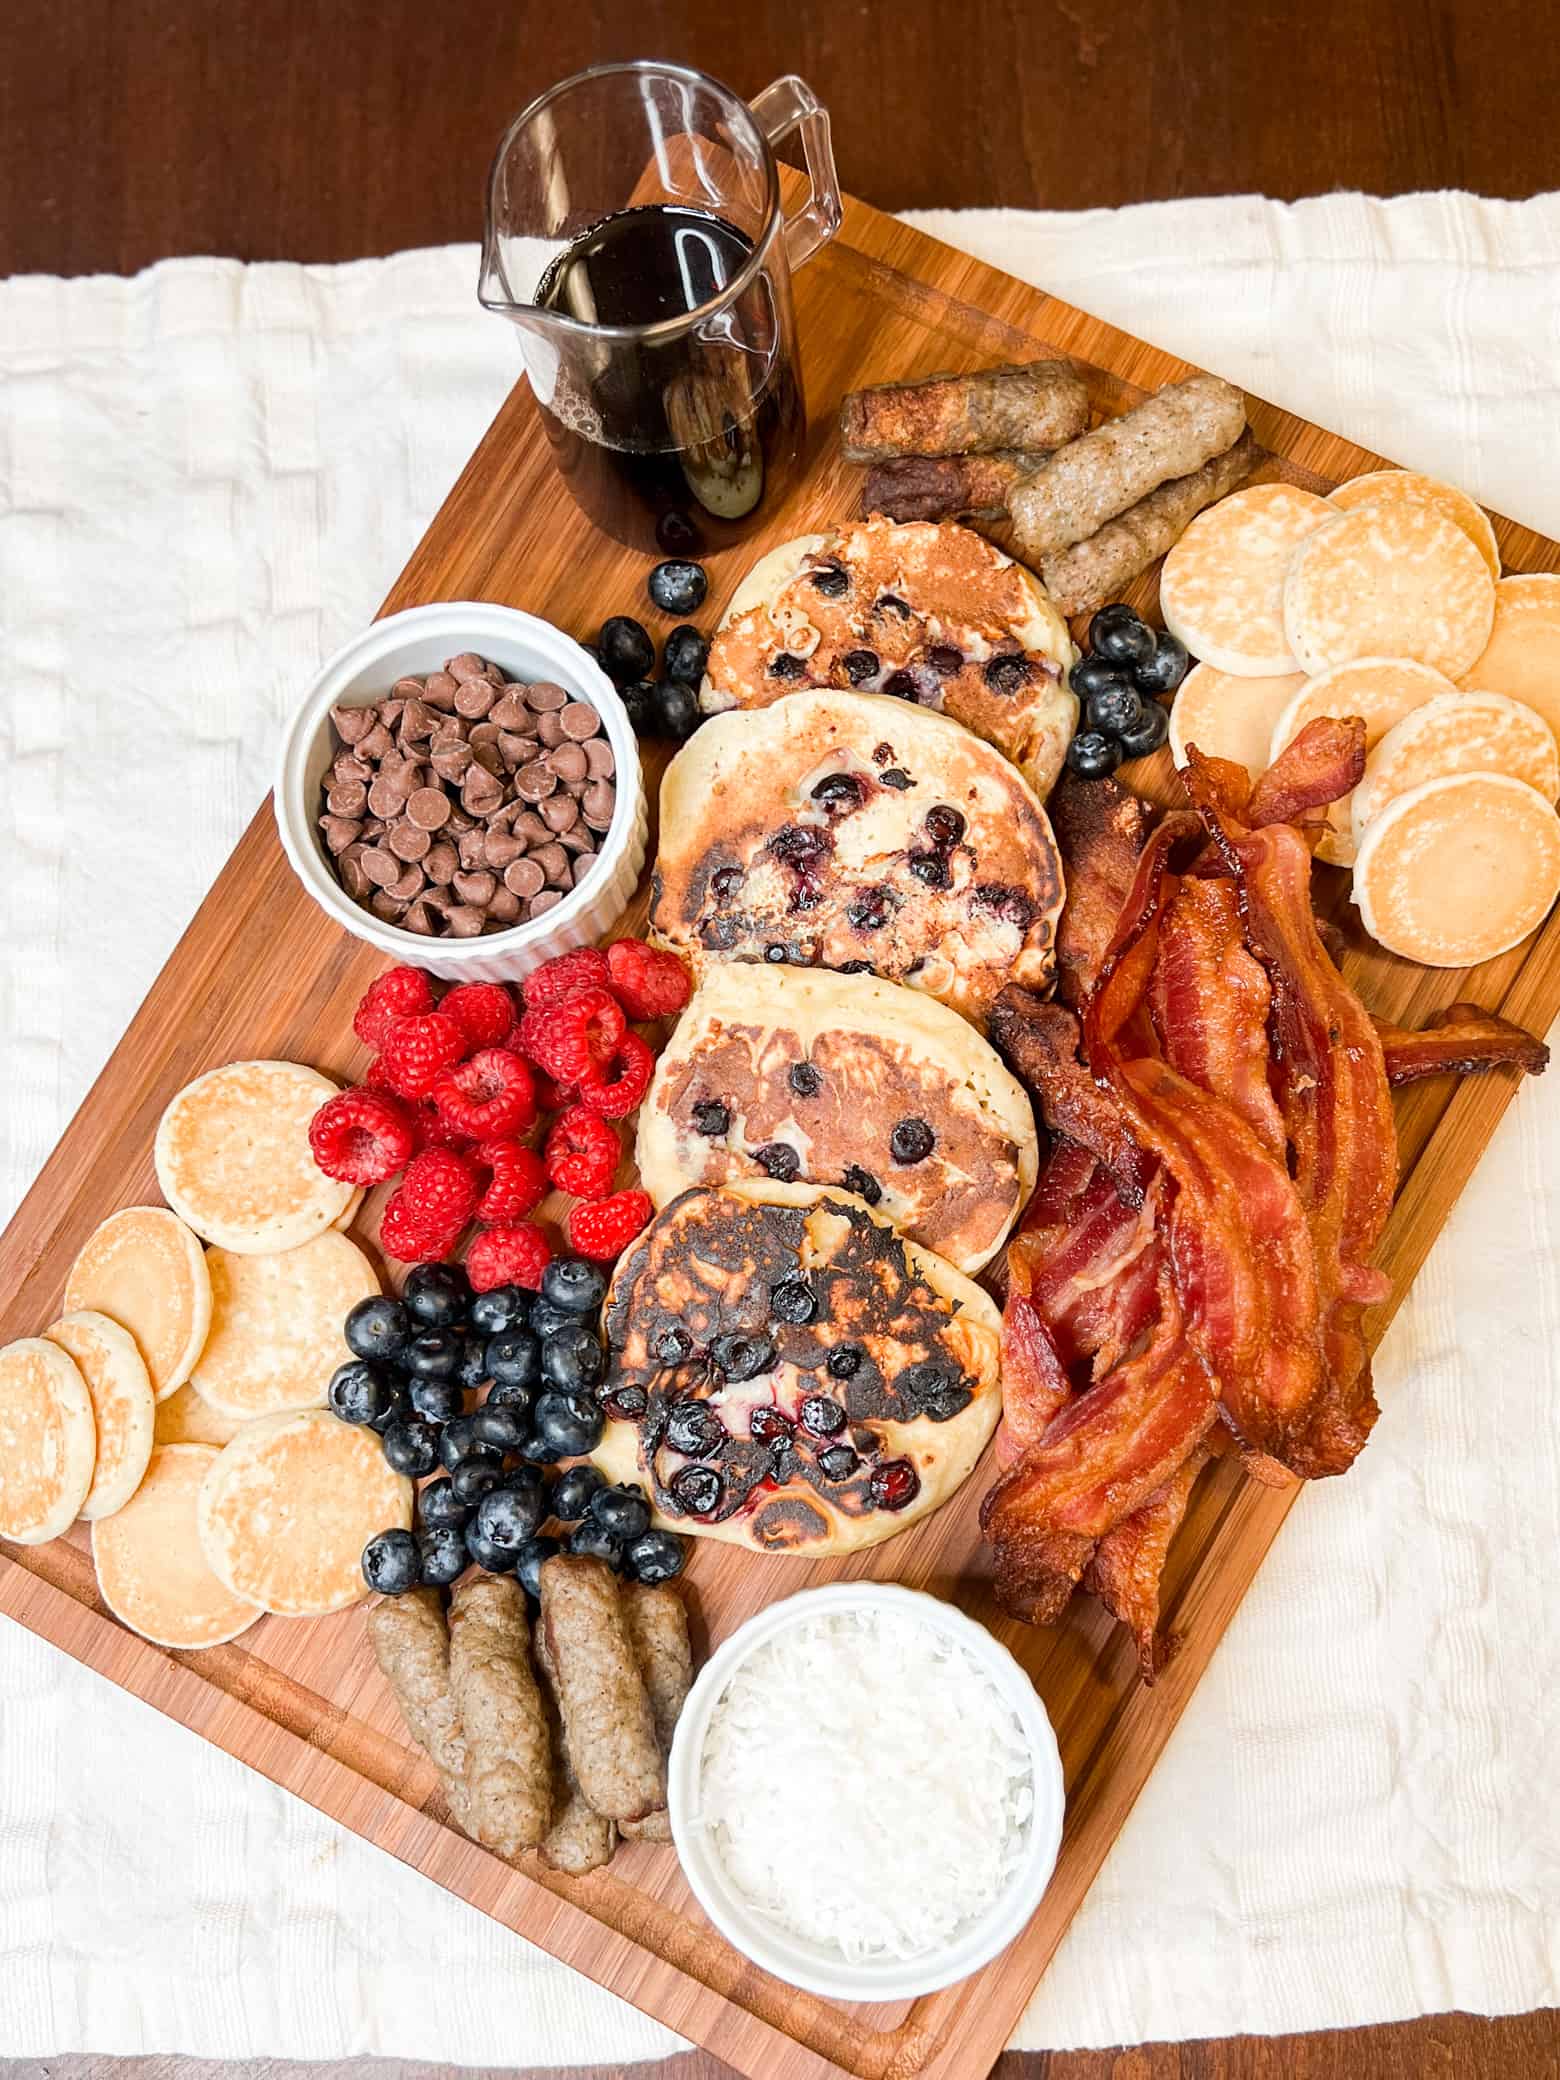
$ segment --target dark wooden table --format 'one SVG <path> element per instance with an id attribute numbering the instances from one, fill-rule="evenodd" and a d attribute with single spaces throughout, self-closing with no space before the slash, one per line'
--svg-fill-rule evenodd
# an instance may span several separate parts
<path id="1" fill-rule="evenodd" d="M 839 170 L 846 186 L 884 208 L 996 205 L 1073 208 L 1252 190 L 1288 199 L 1344 186 L 1385 194 L 1447 185 L 1518 198 L 1560 181 L 1560 44 L 1542 0 L 1329 0 L 1294 8 L 1240 0 L 904 0 L 891 7 L 849 0 L 599 0 L 576 8 L 497 0 L 8 0 L 0 10 L 0 272 L 127 272 L 176 253 L 330 261 L 476 237 L 489 154 L 506 121 L 548 82 L 594 60 L 652 54 L 698 64 L 750 92 L 784 71 L 800 71 L 833 109 Z M 1354 2032 L 1003 2059 L 998 2080 L 1411 2080 L 1448 2074 L 1483 2080 L 1560 2080 L 1560 2016 L 1551 2012 L 1490 2022 L 1455 2015 Z M 191 2080 L 196 2061 L 88 2059 L 0 2062 L 2 2080 Z M 212 2070 L 242 2080 L 414 2080 L 399 2062 L 359 2061 L 326 2068 L 255 2063 Z M 699 2056 L 639 2070 L 635 2080 L 718 2080 L 714 2062 Z"/>

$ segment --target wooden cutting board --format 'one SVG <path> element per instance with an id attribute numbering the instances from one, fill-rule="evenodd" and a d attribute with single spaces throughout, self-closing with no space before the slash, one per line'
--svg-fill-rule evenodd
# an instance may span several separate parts
<path id="1" fill-rule="evenodd" d="M 911 2004 L 840 2006 L 793 1990 L 744 1963 L 704 1922 L 670 1850 L 629 1844 L 608 1869 L 580 1882 L 498 1861 L 449 1825 L 432 1768 L 410 1745 L 365 1644 L 361 1610 L 307 1623 L 266 1618 L 237 1643 L 195 1654 L 167 1653 L 126 1633 L 99 1604 L 85 1535 L 0 1554 L 0 1610 L 738 2068 L 766 2080 L 842 2072 L 890 2080 L 974 2080 L 997 2057 L 1299 1490 L 1259 1487 L 1226 1460 L 1205 1474 L 1169 1558 L 1165 1612 L 1185 1644 L 1157 1687 L 1142 1687 L 1129 1639 L 1081 1597 L 1058 1628 L 1032 1631 L 998 1613 L 975 1521 L 984 1472 L 932 1521 L 844 1563 L 765 1559 L 699 1541 L 687 1574 L 699 1643 L 707 1648 L 767 1601 L 839 1576 L 894 1578 L 949 1598 L 998 1633 L 1030 1671 L 1057 1729 L 1068 1782 L 1068 1822 L 1055 1880 L 1027 1932 L 979 1976 Z M 162 1105 L 192 1075 L 236 1056 L 293 1056 L 347 1080 L 365 1066 L 349 1016 L 381 960 L 327 922 L 293 882 L 264 804 L 0 1244 L 3 1338 L 36 1333 L 57 1314 L 66 1270 L 85 1235 L 112 1209 L 156 1196 L 150 1147 Z M 1187 366 L 855 202 L 837 239 L 796 280 L 810 423 L 806 479 L 753 545 L 713 560 L 707 626 L 761 549 L 853 510 L 858 481 L 838 459 L 832 428 L 842 392 L 860 383 L 1066 351 L 1083 364 L 1097 408 L 1115 413 Z M 467 596 L 523 606 L 586 638 L 607 612 L 642 610 L 645 560 L 593 533 L 561 491 L 527 389 L 512 394 L 386 601 L 386 609 Z M 1380 1256 L 1395 1289 L 1369 1325 L 1380 1336 L 1518 1084 L 1508 1073 L 1412 1086 L 1398 1101 L 1404 1184 Z M 1373 1009 L 1412 1026 L 1455 999 L 1473 999 L 1543 1033 L 1560 1008 L 1560 913 L 1531 943 L 1467 975 L 1410 968 L 1362 942 L 1341 876 L 1319 869 L 1318 898 L 1350 935 L 1349 975 Z M 1270 406 L 1253 404 L 1253 425 L 1288 477 L 1317 490 L 1381 460 Z M 1560 547 L 1510 523 L 1495 523 L 1508 569 L 1560 569 Z M 1163 756 L 1129 777 L 1165 796 L 1174 784 Z"/>

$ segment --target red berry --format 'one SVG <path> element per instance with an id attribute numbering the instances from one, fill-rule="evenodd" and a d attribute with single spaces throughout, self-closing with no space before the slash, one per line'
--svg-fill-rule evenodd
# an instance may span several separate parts
<path id="1" fill-rule="evenodd" d="M 561 1002 L 585 989 L 607 989 L 610 979 L 607 961 L 598 948 L 581 947 L 548 960 L 532 971 L 520 985 L 526 1009 L 543 1008 Z"/>
<path id="2" fill-rule="evenodd" d="M 443 1119 L 457 1131 L 477 1140 L 510 1138 L 535 1122 L 536 1114 L 533 1080 L 525 1059 L 502 1047 L 489 1047 L 440 1075 L 433 1087 L 432 1097 Z"/>
<path id="3" fill-rule="evenodd" d="M 385 1070 L 382 1057 L 376 1055 L 369 1063 L 361 1078 L 361 1087 L 384 1094 L 394 1095 L 392 1088 Z"/>
<path id="4" fill-rule="evenodd" d="M 654 1069 L 654 1055 L 642 1038 L 631 1031 L 625 1033 L 610 1061 L 602 1065 L 593 1065 L 590 1073 L 581 1079 L 579 1087 L 580 1102 L 607 1119 L 623 1119 L 640 1104 L 648 1089 Z"/>
<path id="5" fill-rule="evenodd" d="M 326 1100 L 310 1121 L 309 1142 L 316 1165 L 328 1176 L 355 1185 L 368 1186 L 384 1182 L 404 1167 L 414 1153 L 414 1133 L 406 1108 L 393 1098 L 366 1089 L 349 1089 Z"/>
<path id="6" fill-rule="evenodd" d="M 630 1019 L 643 1022 L 681 1012 L 691 996 L 691 980 L 682 962 L 669 952 L 656 949 L 639 940 L 628 939 L 615 942 L 607 948 L 606 959 L 610 974 L 610 987 Z"/>
<path id="7" fill-rule="evenodd" d="M 545 1145 L 545 1172 L 556 1187 L 584 1199 L 602 1199 L 609 1192 L 622 1153 L 618 1136 L 605 1120 L 583 1105 L 576 1104 L 558 1116 Z"/>
<path id="8" fill-rule="evenodd" d="M 617 1257 L 651 1219 L 654 1209 L 649 1196 L 642 1191 L 630 1190 L 593 1203 L 582 1203 L 571 1209 L 565 1224 L 570 1245 L 580 1255 L 607 1262 Z"/>
<path id="9" fill-rule="evenodd" d="M 523 1053 L 562 1085 L 577 1086 L 615 1053 L 627 1029 L 622 1009 L 604 988 L 586 988 L 568 999 L 537 1008 L 528 1008 L 520 1022 L 520 1042 Z"/>
<path id="10" fill-rule="evenodd" d="M 396 1019 L 386 1031 L 381 1049 L 382 1070 L 395 1093 L 415 1101 L 428 1096 L 442 1072 L 463 1059 L 467 1046 L 460 1025 L 440 1011 Z"/>
<path id="11" fill-rule="evenodd" d="M 482 1144 L 476 1152 L 476 1160 L 489 1174 L 489 1181 L 476 1206 L 477 1219 L 493 1224 L 506 1224 L 520 1220 L 535 1210 L 549 1190 L 548 1173 L 538 1152 L 513 1139 L 497 1139 Z"/>
<path id="12" fill-rule="evenodd" d="M 443 1234 L 424 1228 L 407 1209 L 402 1191 L 398 1189 L 386 1204 L 381 1219 L 379 1241 L 385 1255 L 405 1263 L 440 1261 L 452 1255 L 461 1231 L 457 1228 Z"/>
<path id="13" fill-rule="evenodd" d="M 459 1024 L 472 1051 L 501 1045 L 512 1030 L 517 1016 L 508 989 L 497 983 L 469 983 L 456 986 L 446 995 L 439 1008 Z"/>
<path id="14" fill-rule="evenodd" d="M 473 1137 L 459 1130 L 442 1116 L 432 1101 L 426 1100 L 411 1109 L 414 1138 L 417 1152 L 435 1148 L 470 1152 Z"/>
<path id="15" fill-rule="evenodd" d="M 466 1257 L 466 1268 L 472 1288 L 479 1293 L 510 1282 L 538 1291 L 542 1272 L 554 1253 L 542 1229 L 527 1221 L 514 1225 L 486 1228 L 471 1244 Z"/>
<path id="16" fill-rule="evenodd" d="M 460 1230 L 473 1215 L 478 1195 L 478 1176 L 470 1159 L 451 1150 L 434 1148 L 417 1155 L 407 1168 L 396 1198 L 402 1203 L 408 1224 L 427 1234 L 447 1235 Z"/>
<path id="17" fill-rule="evenodd" d="M 436 1002 L 431 978 L 422 971 L 405 965 L 394 967 L 377 977 L 357 1006 L 352 1022 L 355 1035 L 371 1048 L 380 1049 L 390 1025 L 397 1019 L 432 1012 Z"/>
<path id="18" fill-rule="evenodd" d="M 544 1071 L 538 1068 L 532 1070 L 539 1114 L 551 1114 L 564 1110 L 575 1102 L 575 1091 L 570 1087 L 561 1085 Z"/>

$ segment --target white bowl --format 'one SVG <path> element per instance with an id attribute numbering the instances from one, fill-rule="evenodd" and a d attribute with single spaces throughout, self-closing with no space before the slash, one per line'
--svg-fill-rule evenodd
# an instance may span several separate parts
<path id="1" fill-rule="evenodd" d="M 738 1628 L 712 1656 L 693 1685 L 678 1721 L 669 1761 L 668 1800 L 672 1834 L 688 1884 L 713 1924 L 735 1948 L 769 1973 L 801 1989 L 833 1999 L 872 2002 L 914 1998 L 945 1987 L 982 1968 L 1020 1934 L 1039 1905 L 1054 1869 L 1060 1842 L 1065 1799 L 1060 1758 L 1050 1720 L 1027 1675 L 1006 1648 L 979 1624 L 935 1597 L 890 1584 L 862 1580 L 803 1591 L 767 1607 Z M 799 1938 L 757 1913 L 732 1885 L 705 1831 L 694 1824 L 706 1734 L 712 1714 L 736 1667 L 759 1646 L 788 1628 L 834 1613 L 868 1609 L 902 1615 L 942 1633 L 967 1651 L 1015 1714 L 1029 1747 L 1033 1781 L 1033 1808 L 1023 1854 L 1001 1899 L 959 1931 L 946 1951 L 915 1960 L 849 1964 L 836 1949 Z"/>
<path id="2" fill-rule="evenodd" d="M 322 669 L 285 731 L 274 794 L 278 832 L 289 861 L 309 894 L 341 927 L 390 956 L 454 981 L 516 980 L 554 954 L 601 939 L 619 917 L 637 887 L 647 845 L 647 811 L 637 743 L 626 712 L 610 680 L 579 644 L 548 622 L 523 611 L 488 602 L 450 602 L 412 608 L 376 621 L 340 649 Z M 615 816 L 586 881 L 538 919 L 470 939 L 422 936 L 383 921 L 351 900 L 335 874 L 318 832 L 321 780 L 337 748 L 329 711 L 337 705 L 365 706 L 386 697 L 397 678 L 439 670 L 448 657 L 469 650 L 499 665 L 509 677 L 525 681 L 552 680 L 599 710 L 615 757 Z"/>

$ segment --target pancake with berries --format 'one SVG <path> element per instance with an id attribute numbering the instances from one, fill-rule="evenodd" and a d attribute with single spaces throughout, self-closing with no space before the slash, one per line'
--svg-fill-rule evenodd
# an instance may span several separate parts
<path id="1" fill-rule="evenodd" d="M 1075 654 L 1065 623 L 1037 578 L 985 539 L 952 521 L 899 523 L 876 515 L 825 534 L 804 536 L 767 554 L 738 588 L 712 641 L 699 698 L 705 714 L 761 706 L 809 686 L 883 693 L 948 714 L 994 745 L 1018 766 L 1043 800 L 1058 775 L 1077 719 L 1077 703 L 1066 682 Z"/>
<path id="2" fill-rule="evenodd" d="M 664 775 L 660 804 L 661 846 L 652 885 L 651 934 L 701 970 L 713 960 L 761 961 L 875 974 L 921 989 L 981 1027 L 994 996 L 1011 980 L 1043 993 L 1052 979 L 1055 927 L 1064 894 L 1060 858 L 1044 808 L 1012 763 L 950 718 L 884 696 L 819 691 L 791 695 L 761 710 L 713 717 L 681 748 Z"/>
<path id="3" fill-rule="evenodd" d="M 889 1538 L 946 1503 L 972 1471 L 1000 1417 L 999 1318 L 992 1300 L 953 1267 L 904 1238 L 861 1199 L 833 1188 L 768 1182 L 687 1191 L 662 1211 L 619 1263 L 607 1300 L 608 1375 L 602 1392 L 609 1426 L 593 1458 L 610 1482 L 643 1482 L 661 1525 L 771 1552 L 812 1557 L 848 1553 Z"/>
<path id="4" fill-rule="evenodd" d="M 650 1092 L 640 1111 L 636 1154 L 641 1181 L 659 1207 L 692 1185 L 761 1179 L 841 1185 L 864 1198 L 908 1237 L 973 1276 L 997 1251 L 1033 1187 L 1038 1159 L 1030 1100 L 990 1046 L 965 1021 L 933 999 L 875 978 L 777 966 L 720 964 L 709 969 L 659 1058 Z"/>

